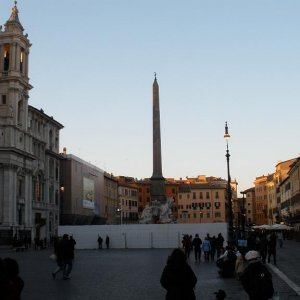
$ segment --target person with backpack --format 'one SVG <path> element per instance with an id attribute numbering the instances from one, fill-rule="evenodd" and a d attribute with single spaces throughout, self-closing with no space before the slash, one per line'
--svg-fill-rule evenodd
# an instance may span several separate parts
<path id="1" fill-rule="evenodd" d="M 240 278 L 242 284 L 244 289 L 249 296 L 249 300 L 267 300 L 273 297 L 274 291 L 272 276 L 270 272 L 265 265 L 261 262 L 259 252 L 257 251 L 251 250 L 246 253 L 245 258 L 248 262 L 248 266 L 245 269 Z"/>

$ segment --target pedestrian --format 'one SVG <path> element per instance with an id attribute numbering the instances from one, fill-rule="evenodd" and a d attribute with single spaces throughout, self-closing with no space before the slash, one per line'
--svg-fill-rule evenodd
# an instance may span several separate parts
<path id="1" fill-rule="evenodd" d="M 276 249 L 277 241 L 276 241 L 277 239 L 275 233 L 273 232 L 270 236 L 270 238 L 268 242 L 268 263 L 270 263 L 271 256 L 273 256 L 273 260 L 275 266 L 276 264 Z"/>
<path id="2" fill-rule="evenodd" d="M 244 271 L 244 258 L 241 252 L 239 251 L 237 251 L 236 254 L 235 269 L 235 273 L 238 280 L 240 279 L 241 275 Z"/>
<path id="3" fill-rule="evenodd" d="M 267 255 L 268 243 L 267 238 L 265 233 L 264 232 L 261 236 L 260 241 L 259 250 L 263 264 L 264 262 L 265 264 Z"/>
<path id="4" fill-rule="evenodd" d="M 55 259 L 57 266 L 52 273 L 52 278 L 55 279 L 58 272 L 63 271 L 62 253 L 59 247 L 59 243 L 61 242 L 58 237 L 55 237 L 54 240 L 54 251 Z"/>
<path id="5" fill-rule="evenodd" d="M 260 260 L 259 252 L 252 250 L 246 253 L 245 258 L 249 263 L 242 274 L 240 279 L 243 286 L 248 295 L 250 300 L 267 300 L 273 297 L 274 291 L 272 279 L 272 275 L 264 264 Z"/>
<path id="6" fill-rule="evenodd" d="M 192 245 L 194 248 L 195 261 L 197 262 L 198 260 L 200 263 L 201 259 L 201 249 L 202 241 L 199 236 L 199 234 L 196 234 L 195 237 L 192 242 Z"/>
<path id="7" fill-rule="evenodd" d="M 181 249 L 174 249 L 168 259 L 161 276 L 160 283 L 167 291 L 165 299 L 168 300 L 194 300 L 196 299 L 194 291 L 195 286 L 197 282 L 197 279 L 193 271 L 187 262 L 186 257 L 184 253 Z"/>
<path id="8" fill-rule="evenodd" d="M 221 233 L 219 233 L 216 239 L 216 246 L 217 254 L 217 258 L 221 255 L 224 248 L 223 249 L 224 238 Z"/>
<path id="9" fill-rule="evenodd" d="M 192 243 L 190 238 L 188 234 L 184 235 L 182 243 L 183 245 L 185 255 L 187 259 L 189 258 L 191 249 L 192 247 Z"/>
<path id="10" fill-rule="evenodd" d="M 0 294 L 1 300 L 20 300 L 21 298 L 21 294 L 24 287 L 24 282 L 19 275 L 19 266 L 16 260 L 11 258 L 4 258 L 2 261 L 0 258 Z"/>
<path id="11" fill-rule="evenodd" d="M 217 237 L 213 236 L 210 241 L 211 246 L 210 257 L 211 255 L 211 260 L 214 261 L 216 252 L 217 242 L 216 238 Z"/>
<path id="12" fill-rule="evenodd" d="M 59 251 L 61 251 L 62 262 L 63 272 L 63 279 L 66 280 L 70 279 L 70 274 L 72 270 L 73 266 L 74 252 L 74 242 L 70 241 L 69 238 L 68 234 L 64 234 L 62 239 L 60 243 L 59 244 Z"/>
<path id="13" fill-rule="evenodd" d="M 202 244 L 202 248 L 204 253 L 204 257 L 205 261 L 209 261 L 209 258 L 211 249 L 211 245 L 209 240 L 208 237 L 205 237 L 205 238 Z"/>
<path id="14" fill-rule="evenodd" d="M 108 235 L 106 235 L 106 241 L 105 239 L 106 248 L 109 249 L 110 243 L 110 239 Z"/>
<path id="15" fill-rule="evenodd" d="M 97 238 L 98 245 L 98 249 L 102 249 L 102 244 L 103 240 L 101 236 L 99 234 L 98 236 L 98 240 Z"/>
<path id="16" fill-rule="evenodd" d="M 277 234 L 277 238 L 280 248 L 284 247 L 283 246 L 283 235 L 282 231 L 278 231 Z"/>

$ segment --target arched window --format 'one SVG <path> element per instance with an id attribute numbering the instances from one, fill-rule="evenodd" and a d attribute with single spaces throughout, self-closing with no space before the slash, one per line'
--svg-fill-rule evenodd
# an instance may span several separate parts
<path id="1" fill-rule="evenodd" d="M 9 70 L 10 56 L 10 45 L 5 45 L 4 48 L 4 62 L 3 69 L 4 71 L 8 71 Z"/>

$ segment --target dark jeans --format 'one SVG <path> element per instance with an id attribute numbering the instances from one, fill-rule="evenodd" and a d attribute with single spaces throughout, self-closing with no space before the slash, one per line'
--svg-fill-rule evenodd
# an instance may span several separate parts
<path id="1" fill-rule="evenodd" d="M 64 259 L 62 263 L 64 264 L 62 264 L 63 270 L 63 277 L 68 277 L 70 274 L 72 270 L 73 264 L 73 259 Z"/>
<path id="2" fill-rule="evenodd" d="M 196 262 L 197 260 L 201 261 L 201 249 L 195 249 L 194 251 L 195 257 Z"/>

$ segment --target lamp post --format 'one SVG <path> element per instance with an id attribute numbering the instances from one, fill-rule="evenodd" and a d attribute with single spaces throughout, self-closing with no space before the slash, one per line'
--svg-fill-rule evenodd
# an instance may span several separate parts
<path id="1" fill-rule="evenodd" d="M 124 224 L 123 223 L 122 216 L 122 209 L 120 208 L 118 208 L 117 211 L 120 215 L 120 225 Z"/>
<path id="2" fill-rule="evenodd" d="M 226 141 L 226 151 L 227 169 L 227 186 L 226 193 L 227 197 L 226 205 L 226 214 L 227 228 L 228 242 L 229 244 L 233 243 L 234 239 L 233 234 L 233 223 L 232 202 L 232 198 L 231 181 L 229 163 L 230 153 L 229 155 L 228 141 L 230 137 L 228 130 L 227 122 L 225 122 L 225 132 L 224 137 Z"/>

